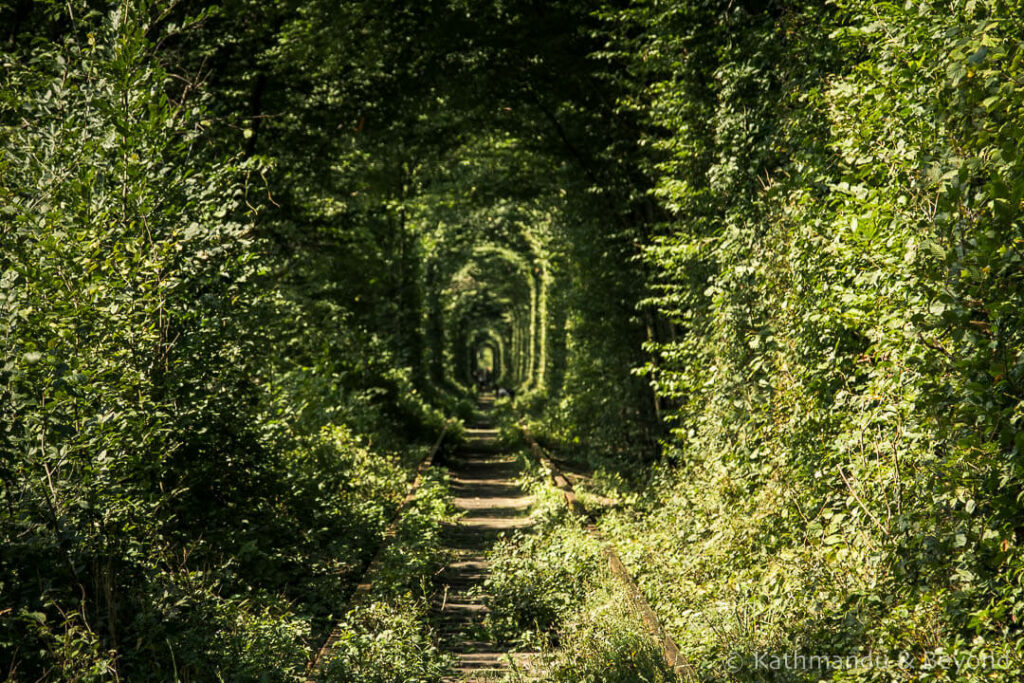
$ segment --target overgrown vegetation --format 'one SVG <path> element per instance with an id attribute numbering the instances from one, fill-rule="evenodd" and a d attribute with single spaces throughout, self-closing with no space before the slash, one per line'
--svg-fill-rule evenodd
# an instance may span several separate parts
<path id="1" fill-rule="evenodd" d="M 310 259 L 311 247 L 276 248 L 273 233 L 289 221 L 284 210 L 265 219 L 276 200 L 264 180 L 277 160 L 246 153 L 241 145 L 251 134 L 215 117 L 225 95 L 186 68 L 189 60 L 218 50 L 201 31 L 219 16 L 212 9 L 185 16 L 181 7 L 131 3 L 115 7 L 21 3 L 4 9 L 2 108 L 0 299 L 0 473 L 3 483 L 0 522 L 0 649 L 4 675 L 14 679 L 283 679 L 300 677 L 406 490 L 407 472 L 427 451 L 409 440 L 437 435 L 441 418 L 421 400 L 391 345 L 332 292 L 334 283 L 309 278 L 338 255 Z"/>
<path id="2" fill-rule="evenodd" d="M 325 639 L 444 417 L 473 418 L 474 383 L 516 394 L 496 411 L 529 410 L 533 432 L 595 474 L 593 510 L 704 679 L 977 680 L 1018 676 L 1024 597 L 1021 551 L 1024 132 L 1024 8 L 1018 0 L 931 0 L 906 4 L 852 0 L 721 0 L 329 2 L 10 0 L 0 4 L 0 663 L 10 679 L 294 680 Z M 502 628 L 563 633 L 562 648 L 612 657 L 632 641 L 604 637 L 600 598 L 579 607 L 583 565 L 537 564 L 575 537 L 569 527 L 543 525 L 537 535 L 502 547 L 495 586 L 507 604 Z M 415 667 L 427 679 L 442 670 L 421 617 L 424 582 L 356 617 L 344 678 Z M 904 655 L 899 666 L 763 672 L 755 655 L 788 651 L 822 655 Z M 438 561 L 428 532 L 395 569 L 414 578 Z M 358 663 L 371 631 L 393 623 L 395 640 Z M 963 655 L 1003 667 L 967 667 Z"/>
<path id="3" fill-rule="evenodd" d="M 667 666 L 662 653 L 626 595 L 622 584 L 607 571 L 599 540 L 587 532 L 580 517 L 570 513 L 561 492 L 547 481 L 548 475 L 534 459 L 528 458 L 521 483 L 532 496 L 531 527 L 499 542 L 490 553 L 491 573 L 485 584 L 492 613 L 488 619 L 488 636 L 495 641 L 513 642 L 517 649 L 534 652 L 529 674 L 539 681 L 676 681 L 676 676 Z M 515 671 L 507 679 L 519 680 Z"/>
<path id="4" fill-rule="evenodd" d="M 599 566 L 599 551 L 593 540 L 588 537 L 578 522 L 564 514 L 564 504 L 556 494 L 543 496 L 536 486 L 533 496 L 541 495 L 539 507 L 531 513 L 537 523 L 529 530 L 499 541 L 489 557 L 493 565 L 485 585 L 490 597 L 488 601 L 493 611 L 489 629 L 497 641 L 518 641 L 523 646 L 545 644 L 561 624 L 570 609 L 579 605 L 592 583 Z"/>
<path id="5" fill-rule="evenodd" d="M 430 601 L 434 592 L 433 575 L 450 560 L 441 543 L 441 523 L 451 516 L 450 496 L 444 478 L 433 471 L 419 488 L 410 506 L 404 510 L 392 539 L 384 548 L 372 575 L 372 586 L 366 597 L 348 611 L 337 626 L 337 641 L 318 668 L 317 680 L 368 683 L 440 682 L 447 670 L 447 660 L 438 648 L 437 637 L 429 623 Z"/>
<path id="6" fill-rule="evenodd" d="M 658 276 L 649 305 L 674 322 L 676 338 L 650 347 L 659 358 L 646 369 L 669 407 L 664 484 L 647 498 L 642 515 L 615 514 L 606 526 L 625 547 L 650 596 L 704 676 L 760 680 L 754 657 L 758 652 L 889 656 L 894 664 L 823 672 L 841 680 L 1009 680 L 1019 675 L 1021 415 L 1021 227 L 1022 15 L 1016 3 L 893 3 L 845 2 L 776 4 L 650 3 L 609 17 L 618 27 L 618 46 L 642 85 L 624 105 L 647 113 L 656 193 L 668 219 L 644 253 Z M 822 671 L 791 670 L 772 675 L 795 680 L 817 680 Z M 983 665 L 936 664 L 944 653 Z M 730 673 L 730 653 L 740 655 L 741 671 Z"/>

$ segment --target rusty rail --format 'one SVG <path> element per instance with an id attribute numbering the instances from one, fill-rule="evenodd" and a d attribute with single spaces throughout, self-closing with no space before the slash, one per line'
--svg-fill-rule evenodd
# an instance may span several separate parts
<path id="1" fill-rule="evenodd" d="M 608 563 L 609 572 L 622 584 L 629 599 L 658 645 L 668 666 L 679 676 L 688 681 L 695 681 L 699 680 L 695 669 L 680 651 L 621 560 L 612 542 L 603 535 L 577 498 L 570 482 L 544 452 L 543 448 L 533 439 L 525 425 L 520 425 L 534 456 L 548 472 L 552 482 L 561 491 L 570 511 L 584 520 L 584 526 L 588 533 L 602 544 L 602 554 Z"/>
<path id="2" fill-rule="evenodd" d="M 366 600 L 371 590 L 375 574 L 379 571 L 384 551 L 395 536 L 402 515 L 415 496 L 426 470 L 430 468 L 451 423 L 447 422 L 432 447 L 417 468 L 415 477 L 406 495 L 397 508 L 384 534 L 384 540 L 374 556 L 363 571 L 360 582 L 356 586 L 342 613 L 346 614 Z M 340 625 L 333 629 L 324 643 L 307 665 L 306 674 L 306 683 L 313 683 L 341 635 Z"/>

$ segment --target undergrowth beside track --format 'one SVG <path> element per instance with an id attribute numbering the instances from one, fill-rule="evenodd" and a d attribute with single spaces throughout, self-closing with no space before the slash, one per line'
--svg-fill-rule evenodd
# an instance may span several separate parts
<path id="1" fill-rule="evenodd" d="M 502 417 L 501 441 L 517 449 L 524 466 L 520 483 L 534 499 L 531 509 L 532 526 L 500 541 L 489 555 L 492 572 L 486 583 L 492 613 L 487 627 L 494 639 L 515 642 L 518 650 L 539 651 L 540 680 L 558 683 L 600 682 L 604 683 L 644 681 L 656 682 L 677 680 L 665 664 L 662 652 L 631 605 L 620 582 L 608 572 L 600 541 L 588 533 L 581 518 L 569 511 L 561 491 L 550 483 L 547 473 L 523 445 L 522 433 L 509 406 L 499 401 L 494 413 Z M 519 680 L 515 674 L 509 674 L 509 681 Z"/>
<path id="2" fill-rule="evenodd" d="M 447 660 L 437 647 L 437 636 L 429 622 L 430 602 L 435 590 L 433 576 L 451 559 L 441 539 L 442 523 L 452 519 L 453 510 L 447 476 L 441 468 L 429 468 L 414 498 L 399 519 L 395 535 L 382 551 L 369 594 L 344 614 L 338 623 L 339 638 L 324 662 L 316 680 L 334 683 L 431 683 L 440 681 L 446 670 Z"/>

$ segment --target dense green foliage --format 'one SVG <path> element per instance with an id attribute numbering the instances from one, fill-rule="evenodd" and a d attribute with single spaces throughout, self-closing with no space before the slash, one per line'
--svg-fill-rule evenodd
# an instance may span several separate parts
<path id="1" fill-rule="evenodd" d="M 406 469 L 426 452 L 407 439 L 436 432 L 440 421 L 422 404 L 391 346 L 316 273 L 342 256 L 293 242 L 281 250 L 273 237 L 289 221 L 283 209 L 268 219 L 262 213 L 276 201 L 265 181 L 278 160 L 245 154 L 238 115 L 218 121 L 215 111 L 231 98 L 186 69 L 190 59 L 219 50 L 198 28 L 217 22 L 213 13 L 173 20 L 174 8 L 129 5 L 98 13 L 83 5 L 14 7 L 13 44 L 3 55 L 2 229 L 0 472 L 3 482 L 0 522 L 0 646 L 5 674 L 18 678 L 90 679 L 111 677 L 251 680 L 299 676 L 369 555 L 406 487 Z M 183 58 L 173 46 L 195 41 Z"/>
<path id="2" fill-rule="evenodd" d="M 441 523 L 450 516 L 450 502 L 445 478 L 433 469 L 416 491 L 415 497 L 403 512 L 392 539 L 377 558 L 372 577 L 371 589 L 362 601 L 352 606 L 337 624 L 337 642 L 318 664 L 318 680 L 348 683 L 402 683 L 412 681 L 440 681 L 445 673 L 447 661 L 438 648 L 436 635 L 429 623 L 430 597 L 434 590 L 432 577 L 450 559 L 441 542 Z"/>
<path id="3" fill-rule="evenodd" d="M 702 677 L 761 680 L 756 653 L 796 651 L 829 655 L 906 653 L 905 668 L 830 671 L 837 680 L 931 680 L 1018 676 L 1024 599 L 1021 533 L 1024 264 L 1024 6 L 1015 0 L 933 0 L 903 4 L 862 0 L 380 1 L 9 1 L 0 3 L 0 664 L 9 679 L 297 679 L 334 623 L 444 417 L 472 418 L 474 382 L 485 367 L 559 453 L 597 469 L 596 492 L 622 503 L 601 521 Z M 610 601 L 584 595 L 593 559 L 557 523 L 502 546 L 495 586 L 508 630 L 557 628 L 567 647 L 621 664 L 633 637 L 612 638 L 598 614 Z M 348 619 L 351 637 L 334 673 L 343 680 L 415 667 L 426 680 L 442 674 L 423 615 L 444 493 L 440 483 L 396 572 L 413 582 Z M 1006 658 L 1003 672 L 932 665 L 937 652 Z M 379 643 L 367 634 L 391 623 L 395 639 Z M 598 675 L 572 668 L 571 652 L 556 677 Z M 770 675 L 812 681 L 820 671 L 789 671 Z"/>
<path id="4" fill-rule="evenodd" d="M 643 518 L 618 517 L 609 524 L 626 544 L 635 541 L 633 559 L 649 590 L 705 676 L 726 675 L 731 651 L 754 680 L 756 652 L 906 655 L 906 669 L 833 672 L 836 679 L 1013 679 L 1020 668 L 1018 622 L 1022 614 L 1020 534 L 1022 336 L 1022 127 L 1024 120 L 1024 26 L 1019 4 L 998 2 L 840 3 L 747 4 L 650 2 L 610 17 L 618 27 L 616 50 L 628 51 L 638 90 L 624 105 L 648 114 L 655 192 L 670 218 L 644 252 L 658 274 L 648 304 L 674 321 L 677 339 L 655 346 L 660 359 L 648 368 L 663 397 L 672 402 L 665 480 Z M 1006 662 L 1010 670 L 932 665 L 940 652 Z M 815 681 L 820 671 L 788 671 L 778 676 Z"/>
<path id="5" fill-rule="evenodd" d="M 547 471 L 524 452 L 521 456 L 527 463 L 520 483 L 532 496 L 531 527 L 500 540 L 489 553 L 491 569 L 485 584 L 488 605 L 493 610 L 486 620 L 487 632 L 495 640 L 513 643 L 514 648 L 535 653 L 531 676 L 543 671 L 541 680 L 559 682 L 667 681 L 676 679 L 618 579 L 603 571 L 602 542 L 584 528 L 580 518 L 568 510 L 562 492 L 549 482 Z M 510 681 L 521 680 L 510 674 Z"/>

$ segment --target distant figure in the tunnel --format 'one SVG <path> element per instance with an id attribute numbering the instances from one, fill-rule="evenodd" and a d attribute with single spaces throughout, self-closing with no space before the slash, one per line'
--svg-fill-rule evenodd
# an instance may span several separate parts
<path id="1" fill-rule="evenodd" d="M 481 393 L 487 391 L 491 382 L 490 369 L 479 368 L 474 374 L 477 384 L 478 389 Z"/>

